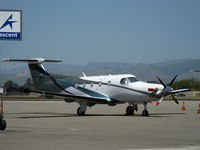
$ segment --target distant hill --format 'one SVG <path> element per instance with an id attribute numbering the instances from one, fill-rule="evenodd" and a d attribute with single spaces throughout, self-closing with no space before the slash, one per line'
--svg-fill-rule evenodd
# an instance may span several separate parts
<path id="1" fill-rule="evenodd" d="M 81 65 L 59 64 L 45 64 L 45 68 L 46 67 L 48 71 L 63 74 L 73 75 L 77 76 L 81 76 L 83 71 L 84 72 L 88 75 L 94 75 L 117 74 L 122 74 L 127 73 L 136 75 L 138 79 L 146 81 L 149 81 L 156 80 L 156 75 L 157 75 L 161 78 L 167 83 L 168 82 L 177 74 L 179 75 L 177 79 L 177 80 L 193 78 L 200 80 L 200 73 L 194 73 L 190 72 L 191 70 L 200 68 L 200 59 L 184 59 L 182 60 L 173 60 L 165 61 L 153 64 L 144 64 L 116 63 L 90 63 L 86 65 Z M 11 70 L 1 70 L 0 75 L 0 86 L 8 80 L 13 80 L 13 81 L 18 83 L 19 84 L 23 84 L 25 80 L 29 77 L 30 77 L 29 71 L 27 66 L 23 66 L 25 67 L 16 68 Z"/>

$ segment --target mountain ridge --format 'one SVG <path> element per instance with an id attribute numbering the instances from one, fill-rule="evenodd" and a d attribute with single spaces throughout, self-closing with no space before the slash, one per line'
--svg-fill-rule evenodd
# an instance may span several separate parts
<path id="1" fill-rule="evenodd" d="M 179 74 L 177 80 L 179 80 L 193 78 L 200 80 L 200 73 L 194 73 L 190 72 L 191 70 L 198 69 L 200 68 L 200 59 L 181 59 L 179 60 L 170 60 L 151 64 L 143 63 L 121 63 L 117 62 L 111 63 L 94 63 L 96 62 L 85 64 L 87 65 L 81 65 L 59 64 L 44 64 L 45 68 L 49 71 L 53 73 L 65 74 L 70 75 L 81 76 L 83 71 L 84 72 L 88 75 L 96 75 L 117 74 L 127 74 L 127 73 L 136 75 L 138 79 L 146 81 L 154 81 L 156 80 L 155 76 L 157 75 L 165 81 L 167 82 L 177 74 Z M 22 84 L 30 75 L 28 68 L 28 66 L 25 66 L 21 67 L 15 68 L 11 70 L 1 70 L 0 75 L 1 77 L 0 86 L 8 80 L 12 80 L 17 83 Z"/>

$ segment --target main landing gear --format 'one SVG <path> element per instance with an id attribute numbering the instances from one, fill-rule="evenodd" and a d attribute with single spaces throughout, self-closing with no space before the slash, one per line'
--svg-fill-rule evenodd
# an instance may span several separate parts
<path id="1" fill-rule="evenodd" d="M 138 111 L 138 105 L 136 104 L 129 104 L 129 105 L 126 109 L 126 114 L 127 116 L 131 116 L 134 115 L 134 111 Z"/>
<path id="2" fill-rule="evenodd" d="M 80 105 L 80 107 L 78 107 L 77 111 L 77 115 L 80 116 L 85 116 L 85 114 L 87 107 L 86 105 Z"/>

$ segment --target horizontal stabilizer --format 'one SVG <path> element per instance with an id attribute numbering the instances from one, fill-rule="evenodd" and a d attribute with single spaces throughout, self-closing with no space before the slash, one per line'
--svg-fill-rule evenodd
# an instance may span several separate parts
<path id="1" fill-rule="evenodd" d="M 24 59 L 13 59 L 5 58 L 7 59 L 2 59 L 1 62 L 12 62 L 27 63 L 32 64 L 36 64 L 40 63 L 38 64 L 46 62 L 49 63 L 62 62 L 62 60 L 50 60 L 42 58 L 38 58 Z"/>
<path id="2" fill-rule="evenodd" d="M 200 69 L 196 70 L 192 70 L 189 72 L 200 72 Z"/>

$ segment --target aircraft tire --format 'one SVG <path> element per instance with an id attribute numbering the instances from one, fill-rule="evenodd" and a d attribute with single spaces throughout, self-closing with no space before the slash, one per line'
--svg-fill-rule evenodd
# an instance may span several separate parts
<path id="1" fill-rule="evenodd" d="M 1 119 L 0 122 L 0 130 L 4 131 L 6 129 L 7 125 L 6 121 L 3 119 Z"/>
<path id="2" fill-rule="evenodd" d="M 143 116 L 149 116 L 148 110 L 143 110 L 142 115 Z"/>
<path id="3" fill-rule="evenodd" d="M 126 115 L 134 115 L 134 110 L 133 106 L 128 106 L 126 109 Z"/>
<path id="4" fill-rule="evenodd" d="M 82 112 L 80 107 L 78 107 L 77 111 L 77 115 L 80 116 L 85 116 L 85 112 Z"/>

